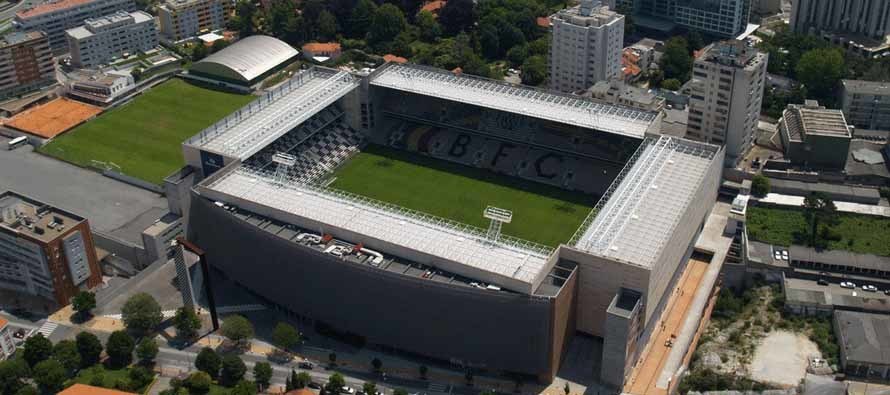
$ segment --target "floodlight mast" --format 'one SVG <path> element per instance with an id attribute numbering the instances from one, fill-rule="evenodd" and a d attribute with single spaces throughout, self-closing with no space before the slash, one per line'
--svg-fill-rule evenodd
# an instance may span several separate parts
<path id="1" fill-rule="evenodd" d="M 274 178 L 276 184 L 283 185 L 287 180 L 287 176 L 291 168 L 296 164 L 297 158 L 293 155 L 281 152 L 278 152 L 272 156 L 272 162 L 277 164 Z"/>
<path id="2" fill-rule="evenodd" d="M 492 206 L 488 206 L 483 212 L 483 217 L 491 220 L 487 235 L 487 239 L 492 242 L 496 242 L 500 239 L 502 224 L 512 222 L 512 211 Z"/>

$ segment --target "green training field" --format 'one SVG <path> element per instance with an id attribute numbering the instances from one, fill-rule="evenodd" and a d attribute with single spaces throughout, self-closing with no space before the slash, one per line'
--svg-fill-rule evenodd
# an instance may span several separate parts
<path id="1" fill-rule="evenodd" d="M 336 179 L 332 187 L 423 212 L 483 228 L 487 228 L 489 221 L 482 217 L 483 210 L 490 205 L 514 211 L 512 223 L 504 225 L 503 230 L 505 234 L 551 246 L 568 241 L 596 203 L 596 197 L 584 194 L 571 192 L 533 182 L 394 149 L 371 145 L 342 166 L 335 174 Z"/>
<path id="2" fill-rule="evenodd" d="M 787 208 L 754 206 L 747 209 L 747 226 L 748 234 L 751 239 L 777 245 L 790 246 L 791 244 L 806 245 L 810 237 L 809 226 L 802 210 Z M 884 217 L 861 215 L 849 213 L 838 213 L 838 224 L 832 227 L 832 232 L 840 238 L 828 242 L 828 249 L 845 250 L 860 253 L 890 256 L 890 219 Z"/>
<path id="3" fill-rule="evenodd" d="M 49 144 L 41 148 L 40 152 L 83 166 L 88 166 L 92 161 L 111 162 L 121 167 L 123 173 L 157 184 L 161 183 L 163 178 L 184 165 L 181 148 L 181 142 L 254 99 L 254 96 L 225 93 L 203 88 L 178 79 L 173 79 L 155 87 L 121 107 L 111 110 L 55 139 Z"/>

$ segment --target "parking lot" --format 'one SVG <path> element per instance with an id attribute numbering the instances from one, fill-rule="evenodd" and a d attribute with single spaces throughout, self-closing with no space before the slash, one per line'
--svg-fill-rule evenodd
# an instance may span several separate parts
<path id="1" fill-rule="evenodd" d="M 105 177 L 98 173 L 65 163 L 33 152 L 29 145 L 12 151 L 0 150 L 0 190 L 13 190 L 52 205 L 71 211 L 88 219 L 92 229 L 138 245 L 142 245 L 141 232 L 168 211 L 166 202 L 160 195 Z M 7 139 L 0 137 L 0 144 L 6 144 Z"/>

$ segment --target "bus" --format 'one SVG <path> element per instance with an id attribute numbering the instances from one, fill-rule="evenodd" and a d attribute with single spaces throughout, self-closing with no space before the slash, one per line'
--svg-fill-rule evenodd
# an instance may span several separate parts
<path id="1" fill-rule="evenodd" d="M 20 136 L 9 141 L 7 145 L 7 149 L 9 150 L 13 150 L 28 143 L 28 138 L 25 136 Z"/>

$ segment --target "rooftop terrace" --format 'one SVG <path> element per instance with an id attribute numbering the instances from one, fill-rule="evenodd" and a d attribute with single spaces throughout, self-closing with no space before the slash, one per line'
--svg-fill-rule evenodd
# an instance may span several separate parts
<path id="1" fill-rule="evenodd" d="M 657 113 L 638 110 L 627 107 L 602 103 L 589 99 L 542 90 L 531 87 L 511 84 L 469 75 L 457 74 L 443 70 L 414 65 L 405 65 L 388 63 L 375 71 L 370 78 L 371 85 L 436 97 L 479 106 L 592 129 L 632 137 L 643 138 L 656 119 Z"/>
<path id="2" fill-rule="evenodd" d="M 82 222 L 83 218 L 32 199 L 14 192 L 7 191 L 0 194 L 0 227 L 5 228 L 14 232 L 27 235 L 27 237 L 47 243 L 52 241 L 63 234 L 64 230 Z"/>

